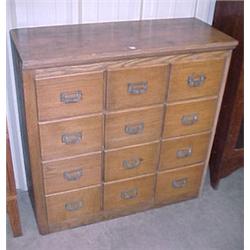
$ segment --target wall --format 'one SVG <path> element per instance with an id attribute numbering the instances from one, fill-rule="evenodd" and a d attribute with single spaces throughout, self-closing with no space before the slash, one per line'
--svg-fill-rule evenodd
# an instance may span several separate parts
<path id="1" fill-rule="evenodd" d="M 215 3 L 215 0 L 7 0 L 7 76 L 6 81 L 7 103 L 7 116 L 12 154 L 16 182 L 17 188 L 27 190 L 25 175 L 23 154 L 21 142 L 17 104 L 16 91 L 14 81 L 11 52 L 8 33 L 8 29 L 19 27 L 25 27 L 51 25 L 72 24 L 80 23 L 101 22 L 148 19 L 171 18 L 196 17 L 210 24 L 212 23 Z"/>

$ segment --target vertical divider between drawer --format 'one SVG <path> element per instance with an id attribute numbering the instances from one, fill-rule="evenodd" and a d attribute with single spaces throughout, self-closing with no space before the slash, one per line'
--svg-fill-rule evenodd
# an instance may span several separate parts
<path id="1" fill-rule="evenodd" d="M 103 131 L 102 132 L 102 151 L 101 168 L 101 210 L 104 210 L 104 187 L 105 165 L 105 136 L 106 118 L 106 114 L 107 96 L 107 69 L 105 69 L 103 73 L 103 105 L 102 120 L 103 118 L 102 127 Z"/>
<path id="2" fill-rule="evenodd" d="M 171 64 L 166 65 L 168 66 L 166 78 L 166 82 L 165 85 L 166 91 L 164 101 L 163 109 L 162 122 L 161 126 L 160 141 L 158 151 L 158 156 L 156 168 L 155 172 L 154 189 L 154 202 L 155 200 L 156 189 L 157 181 L 157 173 L 159 169 L 160 161 L 161 150 L 162 144 L 162 138 L 164 130 L 165 120 L 166 113 L 167 107 L 166 103 L 167 101 L 169 89 L 170 78 L 171 74 Z"/>

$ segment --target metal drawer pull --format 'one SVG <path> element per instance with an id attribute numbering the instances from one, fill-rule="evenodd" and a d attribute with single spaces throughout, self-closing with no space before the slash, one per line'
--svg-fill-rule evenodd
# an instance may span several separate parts
<path id="1" fill-rule="evenodd" d="M 179 158 L 186 158 L 192 155 L 192 148 L 189 148 L 185 149 L 181 149 L 176 151 L 176 157 Z"/>
<path id="2" fill-rule="evenodd" d="M 64 92 L 60 94 L 60 101 L 64 103 L 64 104 L 77 103 L 81 101 L 82 97 L 82 95 L 83 95 L 81 90 L 77 90 L 79 91 L 71 92 Z"/>
<path id="3" fill-rule="evenodd" d="M 83 206 L 83 202 L 81 201 L 75 201 L 77 202 L 66 203 L 64 207 L 66 208 L 64 209 L 71 212 L 72 211 L 76 211 L 82 208 Z"/>
<path id="4" fill-rule="evenodd" d="M 74 133 L 68 134 L 63 134 L 61 137 L 62 144 L 63 143 L 68 145 L 71 144 L 79 144 L 81 142 L 82 138 L 82 132 L 78 132 Z"/>
<path id="5" fill-rule="evenodd" d="M 142 94 L 146 92 L 147 92 L 148 86 L 148 82 L 146 81 L 140 81 L 142 82 L 132 83 L 128 83 L 128 93 L 131 94 L 137 95 Z"/>
<path id="6" fill-rule="evenodd" d="M 141 123 L 135 124 L 125 125 L 125 133 L 131 135 L 133 135 L 138 134 L 143 132 L 144 128 L 144 124 L 142 121 Z"/>
<path id="7" fill-rule="evenodd" d="M 135 198 L 137 196 L 138 192 L 137 188 L 135 188 L 125 191 L 121 192 L 121 198 L 125 200 L 127 200 Z"/>
<path id="8" fill-rule="evenodd" d="M 202 85 L 205 81 L 206 80 L 206 76 L 204 74 L 200 74 L 196 79 L 193 73 L 192 75 L 188 76 L 187 81 L 187 82 L 190 88 L 191 87 L 198 87 Z"/>
<path id="9" fill-rule="evenodd" d="M 179 179 L 172 181 L 172 187 L 175 188 L 181 188 L 185 187 L 188 181 L 188 178 L 182 178 L 180 179 Z"/>
<path id="10" fill-rule="evenodd" d="M 198 120 L 198 114 L 194 113 L 195 114 L 191 114 L 182 116 L 181 121 L 182 124 L 187 126 L 195 124 Z"/>
<path id="11" fill-rule="evenodd" d="M 80 179 L 83 175 L 83 169 L 78 169 L 70 171 L 65 171 L 63 174 L 64 179 L 68 181 L 75 181 Z"/>
<path id="12" fill-rule="evenodd" d="M 123 167 L 126 169 L 133 169 L 139 167 L 141 163 L 143 160 L 144 159 L 138 158 L 134 159 L 128 160 L 123 160 Z"/>

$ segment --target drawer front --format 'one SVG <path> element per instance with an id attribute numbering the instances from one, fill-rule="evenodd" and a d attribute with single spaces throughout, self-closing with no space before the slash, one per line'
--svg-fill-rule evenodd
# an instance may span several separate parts
<path id="1" fill-rule="evenodd" d="M 204 164 L 197 164 L 175 170 L 171 170 L 160 172 L 157 174 L 156 197 L 156 203 L 170 203 L 179 201 L 195 197 L 198 195 Z"/>
<path id="2" fill-rule="evenodd" d="M 113 113 L 107 114 L 106 119 L 105 144 L 106 149 L 125 146 L 127 145 L 143 143 L 152 141 L 159 140 L 161 131 L 163 111 L 163 106 L 157 107 L 142 109 L 134 111 L 130 111 Z"/>
<path id="3" fill-rule="evenodd" d="M 133 147 L 125 149 L 121 149 L 112 151 L 105 152 L 105 181 L 110 181 L 137 176 L 139 175 L 151 173 L 155 171 L 158 159 L 159 151 L 159 143 L 154 143 L 146 145 Z"/>
<path id="4" fill-rule="evenodd" d="M 101 151 L 102 139 L 102 124 L 103 116 L 99 115 L 95 116 L 67 121 L 48 123 L 40 125 L 40 130 L 41 152 L 43 160 L 47 160 L 71 156 L 78 154 L 82 154 L 88 152 L 97 151 Z"/>
<path id="5" fill-rule="evenodd" d="M 164 102 L 165 95 L 167 88 L 167 68 L 169 67 L 165 66 L 155 66 L 140 68 L 142 67 L 134 68 L 125 68 L 116 70 L 112 70 L 108 71 L 107 100 L 107 109 L 112 110 L 123 109 L 131 107 L 137 107 L 144 106 L 152 104 L 159 104 Z"/>
<path id="6" fill-rule="evenodd" d="M 87 186 L 100 184 L 101 180 L 101 153 L 85 156 L 64 160 L 49 162 L 43 164 L 43 168 L 45 188 L 45 193 L 49 194 L 81 188 Z"/>
<path id="7" fill-rule="evenodd" d="M 190 134 L 201 132 L 211 129 L 213 122 L 216 109 L 217 99 L 210 99 L 208 100 L 189 102 L 178 104 L 168 104 L 165 119 L 163 138 L 185 135 Z"/>
<path id="8" fill-rule="evenodd" d="M 39 120 L 41 121 L 59 118 L 70 117 L 77 115 L 87 114 L 88 113 L 101 112 L 103 107 L 103 73 L 95 73 L 93 74 L 83 75 L 77 76 L 56 78 L 39 80 L 36 81 L 37 100 Z"/>
<path id="9" fill-rule="evenodd" d="M 206 134 L 195 135 L 183 137 L 176 139 L 170 139 L 162 142 L 160 160 L 160 170 L 169 169 L 175 168 L 200 162 L 204 161 L 206 156 L 210 137 L 210 133 L 204 133 Z"/>
<path id="10" fill-rule="evenodd" d="M 181 63 L 177 63 L 172 65 L 170 79 L 169 91 L 168 98 L 168 102 L 183 100 L 193 98 L 207 96 L 213 96 L 218 94 L 219 89 L 224 69 L 224 60 L 223 59 L 219 60 L 213 60 L 193 62 Z"/>
<path id="11" fill-rule="evenodd" d="M 49 224 L 55 225 L 64 222 L 73 223 L 76 221 L 82 221 L 82 223 L 87 222 L 89 218 L 93 216 L 94 214 L 99 212 L 101 208 L 101 186 L 87 188 L 71 192 L 63 193 L 50 196 L 46 197 L 48 220 Z"/>
<path id="12" fill-rule="evenodd" d="M 135 206 L 144 203 L 152 202 L 153 198 L 154 176 L 150 175 L 151 176 L 135 178 L 134 180 L 121 181 L 113 183 L 104 183 L 104 210 L 114 209 L 127 208 L 131 206 Z"/>

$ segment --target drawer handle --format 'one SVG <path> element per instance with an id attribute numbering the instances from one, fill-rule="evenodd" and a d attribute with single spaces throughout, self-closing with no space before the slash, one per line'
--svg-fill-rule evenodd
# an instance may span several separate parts
<path id="1" fill-rule="evenodd" d="M 141 123 L 135 124 L 125 125 L 125 133 L 131 135 L 135 135 L 143 132 L 144 128 L 144 124 L 142 121 Z"/>
<path id="2" fill-rule="evenodd" d="M 82 138 L 82 132 L 78 132 L 74 133 L 68 134 L 63 134 L 61 138 L 62 142 L 63 143 L 68 145 L 71 144 L 79 144 L 81 142 Z"/>
<path id="3" fill-rule="evenodd" d="M 144 160 L 140 158 L 136 158 L 136 159 L 127 160 L 123 160 L 123 167 L 126 169 L 132 169 L 136 168 L 140 166 L 142 161 Z"/>
<path id="4" fill-rule="evenodd" d="M 80 179 L 83 175 L 83 169 L 76 169 L 78 170 L 67 171 L 66 170 L 63 174 L 65 180 L 70 181 L 75 181 Z"/>
<path id="5" fill-rule="evenodd" d="M 135 188 L 125 191 L 121 192 L 121 198 L 125 200 L 127 200 L 135 198 L 137 196 L 138 192 L 137 188 Z"/>
<path id="6" fill-rule="evenodd" d="M 172 187 L 175 188 L 182 188 L 186 186 L 188 181 L 188 178 L 182 178 L 180 179 L 179 179 L 172 181 Z"/>
<path id="7" fill-rule="evenodd" d="M 181 121 L 182 124 L 186 126 L 192 125 L 196 123 L 197 121 L 198 123 L 198 114 L 194 113 L 196 114 L 191 114 L 182 116 Z"/>
<path id="8" fill-rule="evenodd" d="M 187 81 L 187 82 L 190 88 L 191 87 L 198 87 L 202 85 L 205 81 L 206 80 L 206 76 L 203 74 L 199 75 L 196 79 L 194 75 L 195 74 L 188 76 Z"/>
<path id="9" fill-rule="evenodd" d="M 82 91 L 80 90 L 73 92 L 64 92 L 60 94 L 60 101 L 65 104 L 76 103 L 80 102 L 82 98 Z"/>
<path id="10" fill-rule="evenodd" d="M 81 201 L 75 201 L 77 202 L 66 203 L 65 206 L 65 210 L 72 212 L 72 211 L 76 211 L 82 208 L 83 206 L 83 202 Z"/>
<path id="11" fill-rule="evenodd" d="M 176 157 L 179 158 L 186 158 L 192 155 L 192 148 L 189 148 L 185 149 L 181 149 L 176 151 Z"/>
<path id="12" fill-rule="evenodd" d="M 142 82 L 132 83 L 128 83 L 128 93 L 130 94 L 139 95 L 144 93 L 147 92 L 148 86 L 148 82 L 146 81 L 140 81 Z"/>

